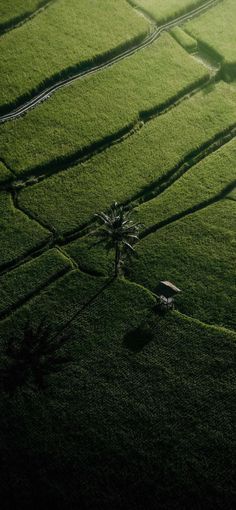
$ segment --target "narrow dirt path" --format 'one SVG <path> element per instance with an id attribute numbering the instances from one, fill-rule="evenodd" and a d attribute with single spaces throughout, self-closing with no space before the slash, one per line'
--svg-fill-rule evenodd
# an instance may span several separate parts
<path id="1" fill-rule="evenodd" d="M 33 97 L 22 105 L 16 108 L 7 114 L 0 116 L 0 123 L 16 119 L 30 110 L 43 101 L 47 99 L 58 90 L 67 86 L 77 80 L 82 79 L 86 76 L 92 75 L 109 67 L 129 57 L 144 48 L 149 46 L 160 37 L 162 33 L 168 31 L 175 26 L 179 25 L 195 17 L 200 15 L 213 6 L 220 0 L 207 0 L 204 4 L 158 27 L 154 28 L 153 32 L 149 35 L 141 42 L 128 49 L 124 50 L 118 55 L 114 56 L 100 64 L 92 66 L 91 68 L 79 72 L 74 75 L 59 81 Z"/>
<path id="2" fill-rule="evenodd" d="M 50 5 L 57 0 L 44 0 L 39 3 L 39 7 L 34 11 L 25 13 L 14 18 L 5 23 L 0 23 L 0 36 L 1 36 L 8 32 L 16 29 L 20 27 L 35 17 L 42 12 Z"/>

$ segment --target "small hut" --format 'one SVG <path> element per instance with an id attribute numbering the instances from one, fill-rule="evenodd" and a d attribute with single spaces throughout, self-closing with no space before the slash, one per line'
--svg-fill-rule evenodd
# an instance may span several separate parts
<path id="1" fill-rule="evenodd" d="M 168 281 L 161 281 L 158 286 L 155 293 L 156 293 L 159 298 L 160 304 L 164 307 L 168 309 L 169 309 L 173 308 L 174 304 L 174 296 L 179 293 L 181 292 L 181 290 L 175 286 L 175 285 Z"/>

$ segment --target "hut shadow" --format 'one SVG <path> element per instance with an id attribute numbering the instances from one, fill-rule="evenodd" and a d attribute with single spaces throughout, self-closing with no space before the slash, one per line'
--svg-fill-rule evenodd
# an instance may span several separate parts
<path id="1" fill-rule="evenodd" d="M 159 336 L 158 330 L 162 322 L 166 320 L 167 309 L 163 308 L 158 302 L 156 304 L 149 312 L 145 317 L 139 326 L 128 332 L 127 332 L 123 338 L 123 347 L 129 350 L 134 353 L 138 353 L 142 351 L 146 346 L 158 338 Z"/>
<path id="2" fill-rule="evenodd" d="M 154 332 L 149 327 L 142 325 L 140 325 L 140 326 L 130 331 L 125 335 L 123 339 L 123 346 L 134 353 L 137 353 L 143 350 L 145 346 L 149 344 L 154 338 Z"/>

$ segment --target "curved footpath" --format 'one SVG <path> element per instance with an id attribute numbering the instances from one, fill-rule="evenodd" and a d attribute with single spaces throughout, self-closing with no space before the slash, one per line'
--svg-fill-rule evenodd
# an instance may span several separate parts
<path id="1" fill-rule="evenodd" d="M 57 0 L 43 0 L 38 4 L 38 8 L 35 10 L 31 12 L 27 12 L 22 14 L 20 14 L 14 18 L 4 23 L 0 23 L 0 36 L 2 36 L 6 33 L 10 31 L 14 30 L 20 27 L 35 17 L 42 12 L 52 3 Z"/>
<path id="2" fill-rule="evenodd" d="M 120 61 L 132 55 L 138 51 L 152 44 L 163 32 L 168 31 L 175 26 L 183 23 L 201 14 L 211 7 L 212 7 L 220 0 L 209 0 L 202 5 L 160 26 L 155 28 L 155 30 L 140 43 L 122 52 L 118 55 L 105 61 L 101 64 L 93 66 L 89 69 L 80 72 L 66 79 L 64 79 L 47 88 L 22 105 L 16 108 L 7 114 L 0 116 L 0 123 L 3 123 L 7 121 L 13 120 L 28 112 L 29 110 L 50 97 L 53 93 L 62 88 L 69 85 L 73 82 L 82 78 L 93 74 L 111 66 Z"/>

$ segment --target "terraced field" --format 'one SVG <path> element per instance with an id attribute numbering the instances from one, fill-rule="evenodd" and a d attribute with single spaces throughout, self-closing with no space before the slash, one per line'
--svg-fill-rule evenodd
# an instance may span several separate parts
<path id="1" fill-rule="evenodd" d="M 235 54 L 236 38 L 235 26 L 236 22 L 236 4 L 234 0 L 225 0 L 214 7 L 210 14 L 207 12 L 199 19 L 187 23 L 186 27 L 186 31 L 196 39 L 202 47 L 220 61 L 222 66 L 222 74 L 225 79 L 229 80 L 236 76 L 236 56 Z"/>
<path id="2" fill-rule="evenodd" d="M 2 0 L 0 9 L 0 274 L 0 390 L 1 508 L 33 510 L 36 499 L 38 509 L 124 510 L 232 510 L 236 505 L 234 435 L 235 395 L 235 336 L 236 113 L 234 0 L 65 0 L 10 2 Z M 140 224 L 140 233 L 134 244 L 135 256 L 125 258 L 118 277 L 114 277 L 114 250 L 108 251 L 95 237 L 100 231 L 95 214 L 102 211 L 108 212 L 115 201 L 132 211 L 132 219 Z M 157 287 L 161 280 L 169 280 L 181 289 L 174 310 L 164 311 L 157 305 Z"/>
<path id="3" fill-rule="evenodd" d="M 170 0 L 167 2 L 164 0 L 160 0 L 156 2 L 152 0 L 130 0 L 131 4 L 141 9 L 150 16 L 159 24 L 164 21 L 171 19 L 172 17 L 176 17 L 182 14 L 187 14 L 193 9 L 199 6 L 204 6 L 204 0 Z"/>
<path id="4" fill-rule="evenodd" d="M 0 34 L 1 34 L 24 23 L 27 20 L 37 14 L 38 14 L 39 10 L 47 6 L 52 0 L 26 0 L 22 3 L 21 0 L 2 0 L 0 6 Z"/>

